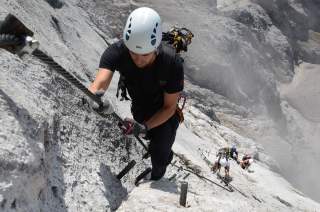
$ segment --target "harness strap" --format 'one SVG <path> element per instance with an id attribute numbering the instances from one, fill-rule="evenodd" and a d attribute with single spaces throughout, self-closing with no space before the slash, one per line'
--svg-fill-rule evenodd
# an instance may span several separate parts
<path id="1" fill-rule="evenodd" d="M 177 105 L 176 111 L 179 117 L 179 121 L 181 124 L 184 120 L 184 117 L 183 110 L 185 106 L 186 100 L 186 95 L 183 93 L 182 92 L 179 96 L 178 100 Z"/>
<path id="2" fill-rule="evenodd" d="M 121 73 L 120 76 L 118 83 L 116 95 L 117 99 L 119 96 L 119 91 L 121 91 L 121 96 L 120 101 L 126 100 L 126 101 L 131 99 L 127 96 L 127 89 L 125 85 L 125 78 Z"/>

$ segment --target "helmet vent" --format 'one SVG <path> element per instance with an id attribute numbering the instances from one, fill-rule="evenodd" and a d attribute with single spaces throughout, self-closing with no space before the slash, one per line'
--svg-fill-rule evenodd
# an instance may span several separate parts
<path id="1" fill-rule="evenodd" d="M 126 40 L 128 41 L 130 37 L 131 32 L 130 28 L 128 31 L 127 29 L 126 36 Z"/>
<path id="2" fill-rule="evenodd" d="M 152 39 L 154 40 L 151 40 L 151 44 L 154 46 L 156 43 L 156 39 Z"/>
<path id="3" fill-rule="evenodd" d="M 131 19 L 133 18 L 130 18 L 130 22 L 128 26 L 128 29 L 126 33 L 126 37 L 125 35 L 127 42 L 129 40 L 131 32 Z"/>
<path id="4" fill-rule="evenodd" d="M 153 47 L 156 43 L 156 36 L 157 35 L 153 34 L 151 36 L 151 44 Z M 156 33 L 156 31 L 154 28 L 153 32 Z"/>
<path id="5" fill-rule="evenodd" d="M 158 22 L 157 22 L 153 30 L 153 34 L 151 36 L 151 45 L 154 46 L 155 45 L 157 40 L 156 37 L 157 29 L 156 29 L 158 26 Z"/>

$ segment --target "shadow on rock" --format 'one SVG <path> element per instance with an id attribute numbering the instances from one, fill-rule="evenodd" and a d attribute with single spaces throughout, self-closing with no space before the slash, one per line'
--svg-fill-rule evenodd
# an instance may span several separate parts
<path id="1" fill-rule="evenodd" d="M 126 188 L 122 186 L 121 181 L 117 179 L 115 175 L 111 172 L 110 168 L 104 164 L 101 163 L 100 168 L 100 176 L 103 182 L 105 187 L 105 191 L 104 193 L 106 197 L 109 202 L 110 208 L 113 212 L 115 210 L 121 205 L 122 201 L 126 200 L 127 198 L 128 193 Z"/>
<path id="2" fill-rule="evenodd" d="M 56 135 L 49 136 L 48 129 L 48 124 L 43 124 L 42 128 L 46 129 L 40 129 L 37 120 L 33 119 L 31 115 L 27 109 L 21 107 L 1 89 L 0 90 L 0 98 L 4 99 L 9 107 L 8 107 L 21 128 L 22 134 L 28 143 L 33 156 L 39 156 L 41 161 L 39 166 L 34 167 L 28 163 L 26 164 L 16 164 L 22 167 L 12 167 L 12 170 L 16 168 L 20 171 L 25 173 L 29 173 L 29 177 L 31 178 L 43 171 L 42 175 L 47 183 L 38 191 L 34 188 L 31 188 L 32 184 L 25 186 L 24 190 L 28 193 L 28 189 L 32 189 L 32 192 L 39 192 L 38 194 L 38 198 L 33 201 L 39 205 L 40 210 L 47 211 L 53 211 L 66 212 L 67 208 L 64 199 L 65 188 L 62 168 L 60 163 L 56 162 L 56 156 L 61 151 L 59 145 L 45 145 L 51 143 L 52 143 L 58 139 L 53 137 Z M 23 195 L 29 195 L 26 193 L 17 193 L 16 196 L 21 197 L 14 200 L 10 207 L 19 210 L 25 211 L 27 208 L 19 208 L 21 204 L 19 202 L 25 201 Z M 45 153 L 44 157 L 42 156 L 43 150 L 38 147 L 37 142 L 42 140 L 45 147 Z M 20 176 L 18 173 L 17 176 L 23 178 L 24 175 L 22 172 Z M 3 209 L 6 207 L 1 204 L 1 208 Z M 19 186 L 17 181 L 17 185 Z"/>
<path id="3" fill-rule="evenodd" d="M 176 183 L 174 182 L 172 182 L 167 179 L 163 179 L 161 180 L 152 182 L 150 185 L 151 188 L 160 190 L 166 192 L 177 194 L 179 194 L 178 187 Z"/>
<path id="4" fill-rule="evenodd" d="M 7 103 L 9 107 L 9 108 L 17 121 L 18 121 L 23 131 L 23 135 L 27 138 L 36 139 L 37 134 L 38 136 L 37 130 L 38 122 L 32 118 L 32 117 L 28 111 L 24 108 L 19 107 L 18 104 L 13 101 L 4 91 L 0 89 L 0 94 L 2 97 Z"/>

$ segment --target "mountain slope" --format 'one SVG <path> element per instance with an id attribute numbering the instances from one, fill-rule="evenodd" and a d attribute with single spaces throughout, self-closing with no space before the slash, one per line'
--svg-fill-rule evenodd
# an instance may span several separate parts
<path id="1" fill-rule="evenodd" d="M 283 211 L 318 210 L 320 205 L 292 187 L 298 186 L 296 175 L 291 175 L 292 156 L 298 153 L 296 143 L 306 144 L 306 152 L 315 147 L 306 142 L 315 125 L 310 124 L 308 111 L 294 94 L 295 87 L 279 92 L 280 85 L 291 82 L 295 72 L 291 44 L 280 28 L 276 27 L 263 7 L 248 1 L 226 1 L 217 11 L 215 1 L 168 1 L 165 6 L 162 1 L 95 1 L 89 2 L 72 0 L 56 5 L 50 1 L 36 0 L 24 1 L 14 0 L 10 1 L 0 0 L 0 18 L 11 12 L 35 32 L 35 36 L 40 42 L 40 48 L 87 86 L 94 78 L 101 54 L 119 33 L 129 11 L 138 6 L 147 5 L 155 7 L 163 17 L 165 28 L 177 23 L 192 28 L 196 36 L 185 59 L 188 101 L 185 111 L 186 120 L 179 129 L 174 149 L 183 159 L 175 157 L 176 163 L 197 170 L 214 181 L 219 183 L 200 155 L 205 154 L 212 162 L 218 149 L 227 145 L 237 144 L 241 154 L 250 152 L 257 160 L 252 168 L 255 173 L 246 173 L 232 162 L 231 173 L 234 178 L 233 185 L 246 194 L 248 199 L 238 192 L 229 193 L 217 186 L 203 181 L 193 175 L 186 177 L 190 187 L 188 199 L 191 211 L 229 210 L 279 210 Z M 122 135 L 113 116 L 103 119 L 82 104 L 83 94 L 48 66 L 32 56 L 26 55 L 22 58 L 0 49 L 0 211 L 98 211 L 167 210 L 186 210 L 178 206 L 179 186 L 186 174 L 169 165 L 167 176 L 160 182 L 143 184 L 137 188 L 133 187 L 134 177 L 151 164 L 141 160 L 143 149 L 135 140 Z M 106 97 L 111 101 L 121 116 L 130 116 L 130 102 L 118 102 L 114 97 L 118 75 L 116 75 Z M 114 178 L 133 158 L 139 163 L 119 182 Z M 176 182 L 167 181 L 173 174 L 177 174 Z M 245 22 L 251 15 L 255 18 L 253 22 Z M 292 185 L 283 179 L 282 175 L 291 181 Z M 306 85 L 298 83 L 298 90 Z M 306 167 L 306 173 L 314 167 Z M 311 155 L 309 159 L 319 160 Z M 314 133 L 315 140 L 319 137 Z M 312 79 L 313 74 L 306 79 Z"/>

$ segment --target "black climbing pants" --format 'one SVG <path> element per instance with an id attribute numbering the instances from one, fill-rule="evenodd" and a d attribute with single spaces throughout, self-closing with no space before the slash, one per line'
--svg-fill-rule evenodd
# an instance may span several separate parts
<path id="1" fill-rule="evenodd" d="M 176 113 L 164 123 L 159 126 L 152 129 L 148 133 L 148 137 L 150 140 L 149 148 L 149 152 L 151 156 L 152 170 L 151 176 L 151 180 L 157 180 L 161 179 L 164 175 L 167 167 L 170 163 L 173 157 L 173 153 L 171 149 L 174 142 L 175 141 L 176 131 L 179 125 L 179 118 Z"/>

